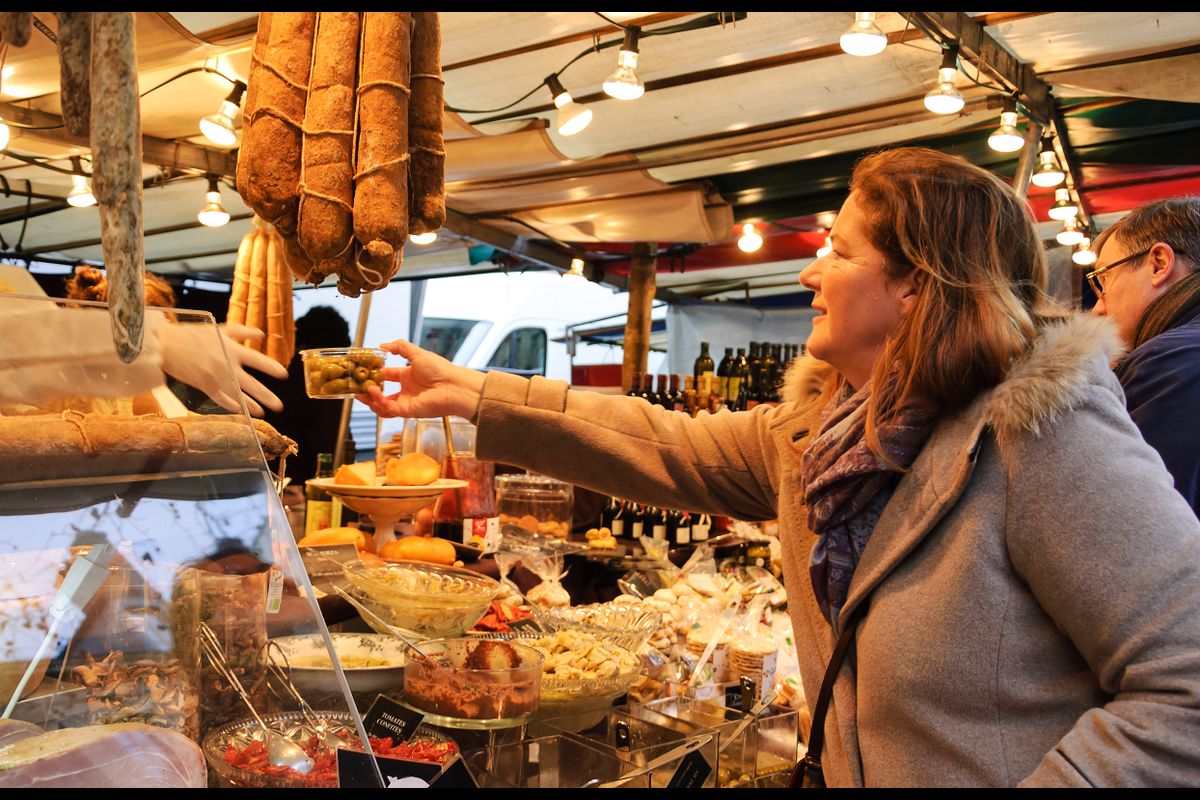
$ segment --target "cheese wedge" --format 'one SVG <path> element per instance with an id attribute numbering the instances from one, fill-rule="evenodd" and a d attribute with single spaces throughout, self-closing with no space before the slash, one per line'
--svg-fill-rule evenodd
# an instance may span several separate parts
<path id="1" fill-rule="evenodd" d="M 376 469 L 374 461 L 368 461 L 347 465 L 343 465 L 339 468 L 334 477 L 334 482 L 340 484 L 370 486 L 376 485 Z"/>

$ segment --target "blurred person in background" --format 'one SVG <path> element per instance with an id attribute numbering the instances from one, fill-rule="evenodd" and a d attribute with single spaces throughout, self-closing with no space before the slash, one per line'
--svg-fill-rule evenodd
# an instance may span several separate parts
<path id="1" fill-rule="evenodd" d="M 1096 266 L 1087 276 L 1098 298 L 1093 313 L 1113 319 L 1129 352 L 1114 367 L 1125 394 L 1127 407 L 1145 440 L 1159 452 L 1179 491 L 1200 516 L 1200 268 L 1200 196 L 1161 200 L 1136 209 L 1103 232 L 1095 241 Z"/>

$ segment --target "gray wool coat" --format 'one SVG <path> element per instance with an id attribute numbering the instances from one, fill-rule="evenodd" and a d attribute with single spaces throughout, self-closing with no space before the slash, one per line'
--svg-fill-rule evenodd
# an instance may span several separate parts
<path id="1" fill-rule="evenodd" d="M 840 671 L 826 724 L 825 777 L 829 786 L 1167 786 L 1200 784 L 1200 522 L 1173 486 L 1171 476 L 1130 419 L 1109 363 L 1120 349 L 1109 321 L 1080 315 L 1050 326 L 1001 384 L 977 398 L 968 408 L 941 420 L 884 511 L 855 572 L 843 614 L 870 600 L 857 632 L 856 651 Z M 818 375 L 811 360 L 792 369 L 782 405 L 690 418 L 634 399 L 570 390 L 561 382 L 489 372 L 478 410 L 478 457 L 518 464 L 599 491 L 657 505 L 721 513 L 744 519 L 779 518 L 789 601 L 802 679 L 811 708 L 836 638 L 813 598 L 807 565 L 815 537 L 807 528 L 796 441 L 817 418 L 811 391 Z"/>

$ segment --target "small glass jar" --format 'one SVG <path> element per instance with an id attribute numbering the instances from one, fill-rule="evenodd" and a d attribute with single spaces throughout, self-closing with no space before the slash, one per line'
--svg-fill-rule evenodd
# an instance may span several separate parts
<path id="1" fill-rule="evenodd" d="M 496 504 L 501 526 L 514 525 L 532 533 L 566 540 L 571 530 L 573 505 L 573 485 L 537 474 L 519 475 L 503 475 L 495 477 Z"/>

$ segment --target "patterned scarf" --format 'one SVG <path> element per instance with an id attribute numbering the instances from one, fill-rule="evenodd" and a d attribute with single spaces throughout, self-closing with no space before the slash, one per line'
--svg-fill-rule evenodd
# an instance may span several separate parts
<path id="1" fill-rule="evenodd" d="M 869 384 L 855 394 L 848 385 L 832 398 L 822 413 L 823 424 L 801 459 L 809 528 L 819 536 L 810 558 L 810 577 L 819 606 L 830 625 L 836 625 L 837 616 L 846 599 L 853 574 L 870 537 L 901 475 L 868 448 L 865 438 Z M 897 466 L 908 468 L 922 449 L 932 429 L 936 416 L 927 410 L 907 406 L 876 428 L 881 446 Z"/>

